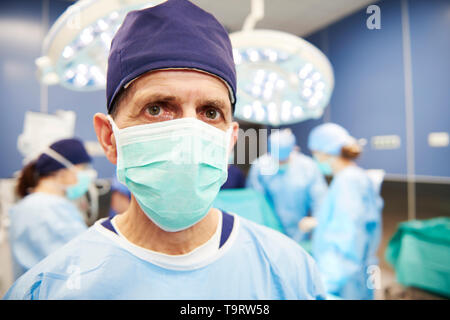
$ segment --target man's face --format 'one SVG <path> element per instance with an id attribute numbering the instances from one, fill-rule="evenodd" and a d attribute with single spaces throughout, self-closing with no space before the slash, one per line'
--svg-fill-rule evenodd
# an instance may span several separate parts
<path id="1" fill-rule="evenodd" d="M 190 117 L 195 118 L 224 131 L 232 127 L 232 137 L 229 148 L 232 149 L 237 139 L 239 126 L 237 122 L 232 122 L 232 110 L 227 87 L 223 82 L 214 76 L 202 72 L 183 70 L 162 70 L 147 73 L 134 81 L 126 91 L 120 101 L 114 114 L 114 121 L 120 129 L 133 126 Z M 94 127 L 99 141 L 103 148 L 108 159 L 115 164 L 117 160 L 116 144 L 112 129 L 105 115 L 99 113 L 94 116 Z"/>
<path id="2" fill-rule="evenodd" d="M 132 83 L 118 107 L 119 108 L 114 119 L 119 128 L 189 117 L 193 117 L 206 123 L 225 131 L 229 128 L 232 122 L 232 112 L 228 89 L 222 81 L 215 77 L 202 72 L 181 70 L 165 70 L 152 72 L 142 76 Z"/>

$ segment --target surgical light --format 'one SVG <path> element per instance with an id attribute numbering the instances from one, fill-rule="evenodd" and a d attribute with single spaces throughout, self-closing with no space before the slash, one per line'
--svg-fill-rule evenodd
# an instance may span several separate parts
<path id="1" fill-rule="evenodd" d="M 104 89 L 106 84 L 106 69 L 108 56 L 112 38 L 122 23 L 127 13 L 132 10 L 136 10 L 154 6 L 163 2 L 164 0 L 81 0 L 69 7 L 57 20 L 53 25 L 44 40 L 41 57 L 36 60 L 41 82 L 47 85 L 59 84 L 72 90 L 87 91 Z"/>
<path id="2" fill-rule="evenodd" d="M 320 50 L 304 39 L 288 33 L 271 30 L 254 30 L 253 28 L 257 21 L 262 19 L 264 15 L 264 0 L 251 0 L 251 11 L 244 24 L 243 30 L 230 35 L 233 48 L 233 56 L 237 73 L 237 99 L 234 117 L 247 121 L 277 126 L 299 122 L 313 118 L 319 118 L 328 104 L 334 87 L 334 77 L 332 67 L 328 59 Z"/>
<path id="3" fill-rule="evenodd" d="M 233 33 L 230 37 L 234 48 L 233 52 L 237 71 L 238 89 L 235 117 L 247 121 L 278 126 L 284 124 L 290 124 L 322 116 L 323 111 L 328 104 L 334 87 L 334 79 L 332 67 L 325 55 L 318 49 L 308 42 L 298 37 L 287 33 L 271 30 L 251 30 Z M 256 99 L 258 103 L 255 112 L 250 112 L 246 106 L 251 105 Z"/>

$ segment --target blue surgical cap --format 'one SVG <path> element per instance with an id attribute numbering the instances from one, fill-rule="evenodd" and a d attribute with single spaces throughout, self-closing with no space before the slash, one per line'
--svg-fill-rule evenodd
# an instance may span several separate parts
<path id="1" fill-rule="evenodd" d="M 169 0 L 159 5 L 141 10 L 129 12 L 112 40 L 108 61 L 107 78 L 107 103 L 108 113 L 111 113 L 115 98 L 124 87 L 141 75 L 149 71 L 167 69 L 191 69 L 205 72 L 216 76 L 224 82 L 228 88 L 233 109 L 236 99 L 236 74 L 231 43 L 227 32 L 214 16 L 186 0 Z"/>
<path id="2" fill-rule="evenodd" d="M 284 129 L 282 130 L 278 130 L 271 134 L 269 137 L 268 151 L 273 157 L 283 161 L 287 159 L 292 151 L 296 143 L 296 139 L 294 135 L 290 129 Z"/>
<path id="3" fill-rule="evenodd" d="M 322 152 L 328 154 L 337 156 L 341 155 L 341 150 L 343 146 L 349 145 L 355 143 L 356 141 L 348 132 L 346 129 L 334 123 L 325 123 L 314 128 L 309 135 L 308 142 L 308 147 L 311 151 L 315 151 Z"/>
<path id="4" fill-rule="evenodd" d="M 80 139 L 72 138 L 70 139 L 63 139 L 51 144 L 49 148 L 53 150 L 70 162 L 70 163 L 74 165 L 84 163 L 90 163 L 92 160 Z M 36 162 L 36 169 L 39 175 L 45 175 L 60 169 L 66 168 L 65 165 L 59 162 L 50 156 L 44 153 L 42 153 L 38 158 Z"/>

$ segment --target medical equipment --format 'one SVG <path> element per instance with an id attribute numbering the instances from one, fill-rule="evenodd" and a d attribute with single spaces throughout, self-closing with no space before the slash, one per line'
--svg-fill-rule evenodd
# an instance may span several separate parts
<path id="1" fill-rule="evenodd" d="M 239 119 L 252 122 L 276 126 L 304 121 L 308 119 L 321 117 L 325 108 L 328 104 L 334 87 L 334 79 L 332 67 L 326 56 L 312 44 L 297 36 L 283 32 L 271 30 L 253 30 L 254 23 L 264 16 L 264 7 L 263 0 L 252 0 L 252 10 L 244 25 L 243 30 L 230 34 L 238 82 L 238 96 L 235 115 Z"/>
<path id="2" fill-rule="evenodd" d="M 424 289 L 443 296 L 450 298 L 450 217 L 439 217 L 426 220 L 414 220 L 401 223 L 397 231 L 390 241 L 385 252 L 386 261 L 390 263 L 395 269 L 397 281 L 406 286 L 410 286 Z"/>
<path id="3" fill-rule="evenodd" d="M 16 197 L 14 191 L 15 179 L 0 179 L 0 259 L 1 263 L 0 274 L 0 296 L 4 295 L 13 282 L 13 274 L 10 247 L 8 239 L 8 232 L 10 224 L 10 221 L 8 213 L 9 210 L 16 200 Z"/>
<path id="4" fill-rule="evenodd" d="M 37 158 L 51 144 L 59 140 L 73 137 L 76 117 L 75 111 L 56 110 L 55 114 L 51 114 L 27 111 L 25 115 L 23 132 L 18 136 L 17 143 L 17 147 L 22 156 L 24 157 L 23 162 L 24 165 Z"/>
<path id="5" fill-rule="evenodd" d="M 143 0 L 81 0 L 70 6 L 58 19 L 53 25 L 44 40 L 42 48 L 42 56 L 36 60 L 41 82 L 47 85 L 60 84 L 68 89 L 86 91 L 104 89 L 106 81 L 106 65 L 112 38 L 115 33 L 120 26 L 126 14 L 132 10 L 145 8 L 159 4 L 162 0 L 147 1 Z"/>

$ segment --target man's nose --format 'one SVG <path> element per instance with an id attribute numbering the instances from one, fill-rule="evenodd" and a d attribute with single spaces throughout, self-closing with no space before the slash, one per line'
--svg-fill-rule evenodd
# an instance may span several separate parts
<path id="1" fill-rule="evenodd" d="M 195 105 L 193 104 L 186 104 L 182 106 L 183 108 L 183 113 L 182 117 L 185 118 L 197 118 L 197 114 Z"/>

